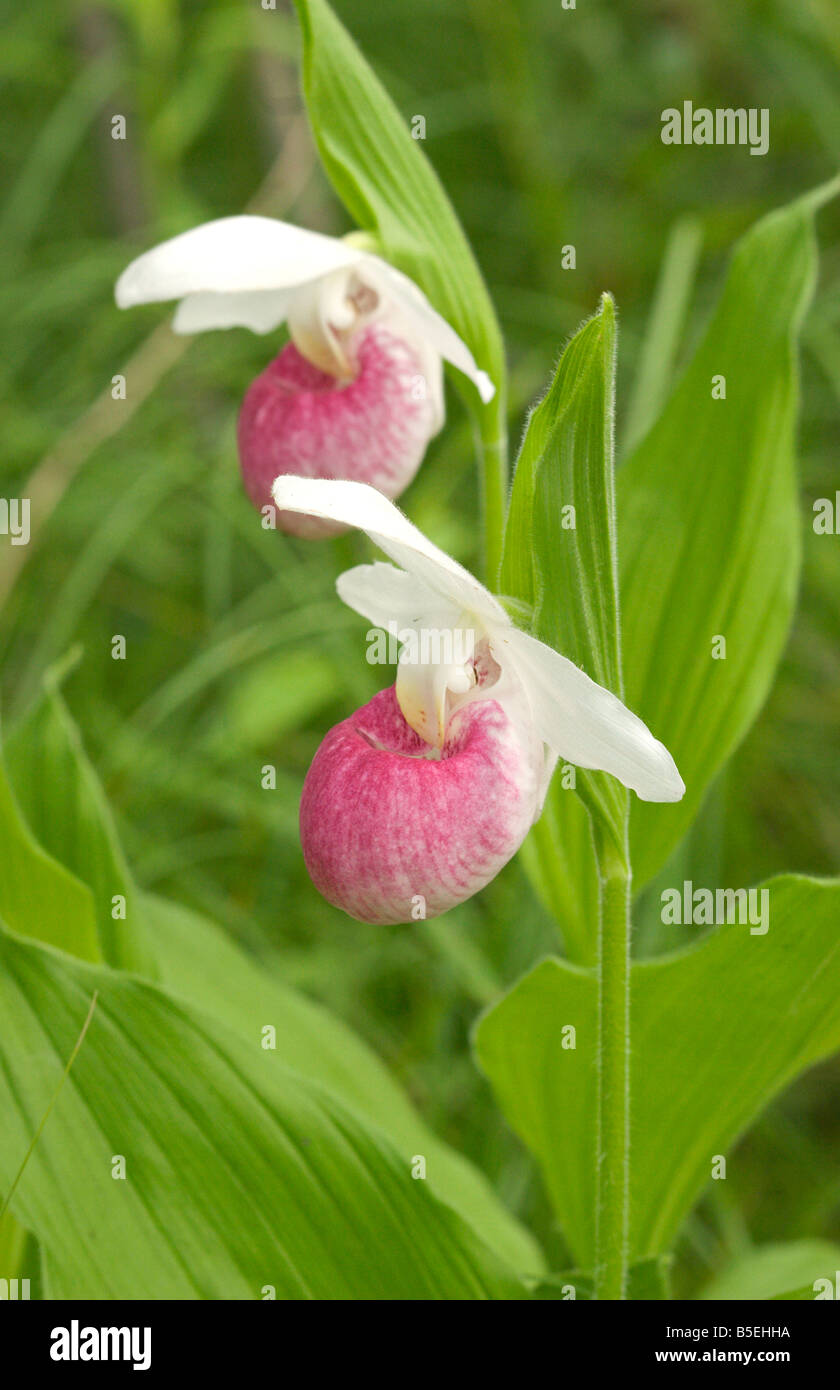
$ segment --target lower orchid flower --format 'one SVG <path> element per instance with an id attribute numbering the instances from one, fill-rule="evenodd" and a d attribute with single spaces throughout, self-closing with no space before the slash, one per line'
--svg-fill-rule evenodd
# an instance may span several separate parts
<path id="1" fill-rule="evenodd" d="M 474 382 L 484 402 L 492 398 L 495 386 L 476 364 L 468 348 L 412 281 L 379 257 L 351 243 L 268 218 L 245 215 L 210 222 L 167 241 L 133 261 L 116 282 L 116 303 L 121 307 L 179 298 L 173 326 L 179 334 L 240 326 L 265 335 L 287 320 L 291 341 L 253 382 L 244 398 L 238 429 L 240 462 L 246 491 L 259 509 L 271 505 L 271 483 L 278 474 L 361 480 L 396 498 L 415 476 L 429 441 L 444 424 L 442 360 L 450 362 Z M 306 537 L 333 534 L 341 527 L 289 511 L 276 518 L 281 529 Z"/>
<path id="2" fill-rule="evenodd" d="M 343 601 L 377 627 L 397 631 L 403 644 L 395 683 L 326 734 L 305 779 L 299 816 L 303 853 L 313 883 L 329 901 L 361 921 L 386 924 L 439 915 L 482 889 L 514 855 L 540 812 L 556 759 L 612 774 L 646 801 L 678 801 L 686 790 L 671 756 L 637 716 L 564 656 L 515 626 L 500 602 L 464 568 L 428 540 L 389 500 L 365 484 L 280 476 L 271 489 L 278 508 L 361 529 L 399 568 L 379 561 L 341 574 L 336 587 Z"/>

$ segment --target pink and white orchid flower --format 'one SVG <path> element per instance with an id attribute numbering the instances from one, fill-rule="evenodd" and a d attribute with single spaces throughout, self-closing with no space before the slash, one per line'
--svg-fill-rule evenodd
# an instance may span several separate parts
<path id="1" fill-rule="evenodd" d="M 265 335 L 287 320 L 291 341 L 249 387 L 239 417 L 238 442 L 244 485 L 254 504 L 261 508 L 271 504 L 270 483 L 279 474 L 361 480 L 396 498 L 415 476 L 429 441 L 444 424 L 442 360 L 448 361 L 473 381 L 483 401 L 491 399 L 495 389 L 487 374 L 479 370 L 468 348 L 412 281 L 381 258 L 345 240 L 323 235 L 269 218 L 245 215 L 216 220 L 170 239 L 132 262 L 116 282 L 116 301 L 120 308 L 179 298 L 172 328 L 180 334 L 240 326 Z M 290 512 L 277 517 L 281 529 L 307 537 L 334 534 L 340 527 Z"/>
<path id="2" fill-rule="evenodd" d="M 281 475 L 271 489 L 278 508 L 361 529 L 400 568 L 381 562 L 359 566 L 338 577 L 340 598 L 374 625 L 410 632 L 449 632 L 458 660 L 400 660 L 395 683 L 330 731 L 316 754 L 304 784 L 300 815 L 303 854 L 314 884 L 329 901 L 361 921 L 387 924 L 443 913 L 484 887 L 513 855 L 538 817 L 557 757 L 584 768 L 604 770 L 650 801 L 678 801 L 686 790 L 671 756 L 636 715 L 565 657 L 515 626 L 498 600 L 464 568 L 428 540 L 392 503 L 371 487 L 352 481 L 321 481 Z"/>

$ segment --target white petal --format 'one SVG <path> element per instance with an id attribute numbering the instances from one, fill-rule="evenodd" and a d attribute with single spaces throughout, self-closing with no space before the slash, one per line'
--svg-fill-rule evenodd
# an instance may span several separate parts
<path id="1" fill-rule="evenodd" d="M 407 325 L 416 336 L 430 345 L 441 356 L 473 381 L 484 404 L 492 399 L 496 388 L 487 373 L 479 369 L 470 350 L 450 325 L 432 306 L 412 280 L 378 257 L 368 255 L 360 273 L 365 280 L 371 279 L 375 288 L 396 303 Z"/>
<path id="2" fill-rule="evenodd" d="M 381 493 L 367 484 L 351 481 L 337 481 L 282 475 L 274 481 L 272 491 L 277 508 L 314 516 L 363 530 L 397 564 L 460 611 L 474 614 L 486 624 L 508 623 L 505 610 L 483 585 L 453 559 L 433 544 Z"/>
<path id="3" fill-rule="evenodd" d="M 296 290 L 263 290 L 231 293 L 202 292 L 188 295 L 177 306 L 172 326 L 176 333 L 190 334 L 212 329 L 226 329 L 234 327 L 245 327 L 258 334 L 265 334 L 277 328 L 287 317 L 289 304 Z"/>
<path id="4" fill-rule="evenodd" d="M 686 790 L 669 751 L 617 697 L 593 681 L 570 660 L 513 626 L 491 633 L 491 645 L 497 660 L 503 665 L 506 651 L 512 659 L 529 694 L 539 736 L 550 748 L 570 763 L 586 768 L 603 770 L 613 775 L 647 801 L 678 801 Z"/>
<path id="5" fill-rule="evenodd" d="M 209 293 L 221 294 L 292 288 L 366 259 L 366 254 L 343 241 L 269 218 L 245 215 L 215 220 L 172 238 L 134 260 L 117 280 L 116 301 L 121 309 L 141 303 L 164 301 L 189 295 Z"/>
<path id="6" fill-rule="evenodd" d="M 393 624 L 398 630 L 414 626 L 420 622 L 438 628 L 452 627 L 457 624 L 461 609 L 449 603 L 415 576 L 384 562 L 356 566 L 341 574 L 336 581 L 337 592 L 344 603 L 377 627 L 386 628 Z"/>

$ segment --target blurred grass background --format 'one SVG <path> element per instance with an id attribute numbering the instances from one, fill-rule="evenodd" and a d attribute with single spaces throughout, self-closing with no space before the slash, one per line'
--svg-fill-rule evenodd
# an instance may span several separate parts
<path id="1" fill-rule="evenodd" d="M 84 650 L 65 692 L 118 817 L 140 883 L 206 911 L 286 978 L 334 1008 L 384 1055 L 439 1131 L 484 1167 L 511 1205 L 536 1227 L 557 1268 L 566 1258 L 529 1158 L 504 1127 L 469 1056 L 468 1032 L 478 1010 L 557 941 L 519 866 L 444 921 L 386 930 L 353 924 L 318 898 L 301 865 L 296 808 L 303 775 L 323 733 L 384 682 L 363 660 L 363 624 L 334 599 L 335 574 L 368 553 L 359 537 L 309 547 L 260 530 L 239 486 L 235 418 L 246 387 L 280 345 L 239 331 L 174 340 L 161 306 L 119 314 L 111 296 L 116 275 L 137 252 L 198 222 L 252 208 L 334 234 L 350 227 L 315 160 L 299 96 L 296 27 L 284 0 L 271 12 L 255 1 L 113 0 L 94 5 L 44 0 L 37 7 L 2 6 L 0 370 L 4 443 L 0 495 L 31 497 L 37 535 L 28 549 L 0 550 L 2 708 L 8 721 L 27 706 L 45 670 L 76 643 Z M 336 6 L 406 116 L 426 117 L 426 146 L 472 239 L 504 324 L 512 373 L 511 432 L 515 444 L 528 403 L 542 390 L 562 342 L 609 288 L 620 306 L 619 440 L 635 435 L 645 424 L 643 338 L 659 284 L 656 361 L 684 358 L 713 301 L 731 243 L 757 216 L 836 173 L 840 143 L 840 11 L 835 0 L 639 0 L 632 6 L 585 0 L 572 12 L 552 0 L 337 0 Z M 787 869 L 836 874 L 840 855 L 840 542 L 812 533 L 812 502 L 838 489 L 837 434 L 840 387 L 840 217 L 833 207 L 821 216 L 822 280 L 804 337 L 801 460 L 805 569 L 800 613 L 772 699 L 708 805 L 689 850 L 695 883 L 738 885 Z M 840 1233 L 840 1068 L 820 1067 L 781 1100 L 743 1144 L 685 1231 L 677 1268 L 677 1291 L 689 1291 L 749 1242 Z M 406 500 L 414 520 L 469 565 L 478 555 L 470 424 L 452 397 L 449 421 Z M 697 105 L 770 107 L 771 149 L 762 159 L 739 147 L 673 149 L 660 144 L 660 110 L 690 97 Z M 127 375 L 127 400 L 111 400 L 111 378 Z M 261 790 L 261 767 L 277 766 L 277 790 Z M 577 270 L 561 269 L 560 247 L 575 244 Z M 126 636 L 127 661 L 111 660 L 113 635 Z M 112 115 L 126 116 L 127 140 L 111 139 Z"/>

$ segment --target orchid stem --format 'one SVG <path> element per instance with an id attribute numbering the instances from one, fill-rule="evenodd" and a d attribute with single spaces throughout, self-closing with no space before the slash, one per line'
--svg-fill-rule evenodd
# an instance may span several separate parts
<path id="1" fill-rule="evenodd" d="M 620 854 L 611 843 L 599 845 L 600 901 L 597 1043 L 598 1069 L 596 1225 L 594 1291 L 597 1300 L 621 1300 L 627 1296 L 630 1174 L 630 876 L 628 853 Z"/>

